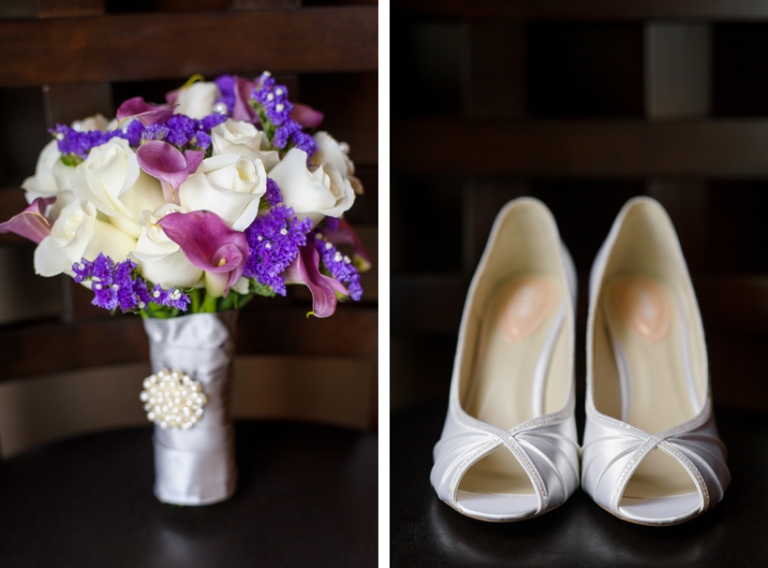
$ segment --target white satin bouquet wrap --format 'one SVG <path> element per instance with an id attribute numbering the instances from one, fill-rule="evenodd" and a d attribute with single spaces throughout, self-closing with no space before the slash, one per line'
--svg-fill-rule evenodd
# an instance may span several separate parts
<path id="1" fill-rule="evenodd" d="M 168 503 L 184 505 L 206 505 L 227 499 L 235 492 L 237 472 L 234 456 L 234 430 L 229 410 L 232 359 L 234 352 L 234 335 L 238 311 L 203 313 L 168 319 L 143 319 L 149 340 L 152 371 L 156 373 L 162 369 L 181 370 L 200 383 L 208 400 L 202 418 L 190 429 L 156 427 L 153 440 L 156 472 L 154 491 L 159 500 Z"/>

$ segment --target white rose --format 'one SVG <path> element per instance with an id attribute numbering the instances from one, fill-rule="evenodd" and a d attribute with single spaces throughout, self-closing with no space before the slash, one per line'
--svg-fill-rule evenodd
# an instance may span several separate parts
<path id="1" fill-rule="evenodd" d="M 313 137 L 318 147 L 317 151 L 311 156 L 310 163 L 318 167 L 326 163 L 332 163 L 341 174 L 341 175 L 349 180 L 356 194 L 362 194 L 362 185 L 358 178 L 354 176 L 355 171 L 353 161 L 348 157 L 349 147 L 346 143 L 340 143 L 326 132 L 322 131 L 316 133 Z"/>
<path id="2" fill-rule="evenodd" d="M 61 155 L 57 146 L 58 141 L 54 139 L 45 146 L 38 158 L 35 175 L 25 179 L 21 187 L 26 190 L 25 197 L 29 203 L 39 197 L 48 197 L 56 195 L 61 191 L 72 189 L 72 179 L 77 168 L 65 165 L 61 160 Z"/>
<path id="3" fill-rule="evenodd" d="M 140 170 L 135 153 L 126 140 L 119 138 L 114 138 L 106 143 L 91 150 L 88 157 L 77 169 L 77 174 L 73 180 L 73 190 L 78 197 L 94 204 L 98 210 L 108 216 L 111 222 L 136 239 L 141 233 L 141 228 L 138 223 L 139 213 L 145 209 L 153 210 L 164 202 L 160 182 Z"/>
<path id="4" fill-rule="evenodd" d="M 177 101 L 178 106 L 175 107 L 174 113 L 179 114 L 184 114 L 195 119 L 201 119 L 213 112 L 213 107 L 217 100 L 221 97 L 221 93 L 217 85 L 213 82 L 196 82 L 187 88 L 183 88 L 179 90 Z"/>
<path id="5" fill-rule="evenodd" d="M 172 212 L 187 212 L 176 204 L 163 204 L 152 212 L 144 211 L 141 216 L 140 221 L 142 231 L 132 255 L 138 262 L 142 275 L 154 284 L 160 284 L 163 288 L 176 287 L 185 288 L 194 286 L 202 277 L 203 271 L 192 264 L 185 256 L 178 244 L 168 238 L 164 231 L 157 223 L 165 215 Z"/>
<path id="6" fill-rule="evenodd" d="M 310 217 L 315 224 L 320 222 L 324 216 L 339 217 L 353 205 L 355 198 L 355 193 L 348 179 L 344 178 L 339 171 L 332 163 L 328 162 L 310 171 L 307 167 L 307 153 L 297 148 L 292 148 L 278 165 L 270 172 L 270 176 L 280 187 L 284 203 L 293 208 L 299 219 Z"/>
<path id="7" fill-rule="evenodd" d="M 123 261 L 136 245 L 136 240 L 132 238 L 112 225 L 97 218 L 97 211 L 93 204 L 82 200 L 74 200 L 63 208 L 52 228 L 51 234 L 42 240 L 34 252 L 34 264 L 37 274 L 44 276 L 53 276 L 64 272 L 71 274 L 71 266 L 83 258 L 93 261 L 101 252 L 116 262 Z"/>
<path id="8" fill-rule="evenodd" d="M 188 210 L 208 210 L 217 214 L 228 225 L 235 230 L 244 231 L 253 221 L 258 213 L 260 199 L 266 192 L 267 175 L 261 159 L 235 154 L 221 154 L 203 160 L 196 174 L 187 179 L 179 188 L 180 204 Z"/>
<path id="9" fill-rule="evenodd" d="M 229 119 L 227 121 L 216 126 L 211 132 L 211 137 L 213 149 L 212 155 L 231 153 L 254 157 L 261 159 L 267 172 L 279 163 L 279 153 L 273 150 L 268 150 L 270 145 L 266 135 L 248 122 Z"/>

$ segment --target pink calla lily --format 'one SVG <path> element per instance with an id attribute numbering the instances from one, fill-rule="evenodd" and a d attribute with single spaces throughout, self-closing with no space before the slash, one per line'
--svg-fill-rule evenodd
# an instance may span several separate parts
<path id="1" fill-rule="evenodd" d="M 0 224 L 0 233 L 5 233 L 12 232 L 28 239 L 38 244 L 51 233 L 51 224 L 45 216 L 46 207 L 56 201 L 56 197 L 37 197 L 29 206 L 6 222 Z"/>
<path id="2" fill-rule="evenodd" d="M 137 150 L 138 163 L 142 170 L 160 180 L 162 184 L 166 201 L 179 205 L 178 188 L 190 175 L 194 174 L 204 158 L 204 151 L 187 150 L 183 153 L 171 144 L 161 141 L 151 141 L 143 144 Z"/>
<path id="3" fill-rule="evenodd" d="M 228 294 L 230 288 L 242 275 L 249 253 L 247 238 L 243 232 L 236 231 L 227 226 L 219 216 L 209 211 L 194 211 L 189 213 L 171 213 L 161 218 L 158 223 L 170 239 L 179 245 L 183 253 L 192 264 L 206 272 L 206 287 L 215 297 Z"/>
<path id="4" fill-rule="evenodd" d="M 141 97 L 134 97 L 124 102 L 118 109 L 116 115 L 119 124 L 125 120 L 132 117 L 138 119 L 145 126 L 152 124 L 166 122 L 173 114 L 173 110 L 167 105 L 153 105 L 148 103 Z"/>
<path id="5" fill-rule="evenodd" d="M 310 242 L 299 248 L 299 253 L 296 258 L 282 274 L 287 284 L 307 284 L 313 296 L 313 315 L 320 318 L 329 317 L 334 313 L 337 303 L 337 292 L 348 296 L 347 289 L 336 280 L 320 273 L 318 268 L 319 254 L 314 244 Z"/>
<path id="6" fill-rule="evenodd" d="M 359 237 L 354 231 L 349 223 L 342 217 L 339 221 L 339 225 L 336 231 L 331 232 L 326 230 L 324 234 L 327 240 L 335 245 L 342 244 L 351 244 L 354 248 L 353 259 L 355 267 L 361 272 L 369 270 L 371 266 L 371 260 Z"/>
<path id="7" fill-rule="evenodd" d="M 258 116 L 256 112 L 250 104 L 251 94 L 253 90 L 257 85 L 257 81 L 249 81 L 235 75 L 235 84 L 234 88 L 235 98 L 235 102 L 231 116 L 232 119 L 248 121 L 254 123 L 259 122 Z"/>
<path id="8" fill-rule="evenodd" d="M 303 127 L 316 128 L 321 124 L 324 118 L 324 114 L 307 105 L 300 103 L 293 103 L 293 109 L 289 117 L 298 123 Z"/>

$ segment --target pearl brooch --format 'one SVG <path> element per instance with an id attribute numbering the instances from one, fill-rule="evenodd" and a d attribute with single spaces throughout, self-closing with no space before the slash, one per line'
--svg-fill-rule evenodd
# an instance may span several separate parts
<path id="1" fill-rule="evenodd" d="M 178 370 L 170 371 L 165 368 L 150 376 L 143 381 L 144 390 L 140 393 L 140 399 L 143 403 L 148 419 L 163 428 L 177 428 L 188 429 L 194 426 L 202 417 L 204 412 L 203 408 L 207 403 L 207 397 L 202 391 L 202 386 L 200 382 L 192 380 L 186 373 Z"/>

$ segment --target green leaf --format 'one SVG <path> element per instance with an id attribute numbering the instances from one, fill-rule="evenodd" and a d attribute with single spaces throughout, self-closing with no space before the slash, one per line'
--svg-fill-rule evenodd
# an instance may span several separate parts
<path id="1" fill-rule="evenodd" d="M 67 154 L 61 156 L 61 162 L 67 166 L 74 167 L 78 165 L 83 162 L 83 159 L 78 156 L 74 154 Z"/>
<path id="2" fill-rule="evenodd" d="M 257 280 L 251 279 L 249 288 L 250 292 L 261 296 L 268 297 L 274 297 L 276 294 L 273 289 L 269 286 L 264 285 L 260 283 Z"/>

